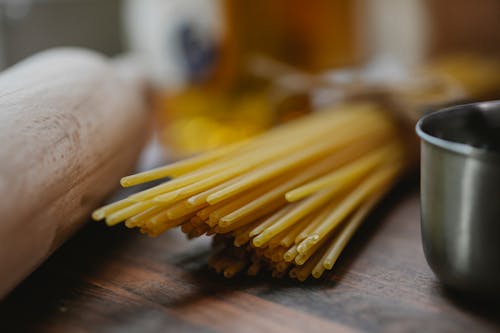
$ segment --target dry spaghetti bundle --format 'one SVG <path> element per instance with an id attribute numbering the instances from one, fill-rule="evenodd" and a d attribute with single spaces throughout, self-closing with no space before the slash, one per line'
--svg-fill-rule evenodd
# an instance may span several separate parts
<path id="1" fill-rule="evenodd" d="M 396 125 L 391 118 L 374 104 L 351 104 L 313 114 L 269 131 L 257 137 L 162 167 L 123 178 L 121 184 L 126 187 L 162 178 L 169 177 L 164 183 L 134 194 L 125 199 L 100 208 L 93 213 L 93 219 L 104 219 L 110 227 L 124 221 L 128 228 L 138 228 L 152 237 L 178 225 L 190 237 L 214 234 L 214 254 L 210 260 L 211 267 L 229 277 L 243 271 L 253 276 L 263 269 L 271 271 L 274 277 L 289 275 L 302 281 L 311 275 L 317 278 L 332 267 L 349 240 L 371 209 L 383 196 L 405 168 L 404 148 Z"/>

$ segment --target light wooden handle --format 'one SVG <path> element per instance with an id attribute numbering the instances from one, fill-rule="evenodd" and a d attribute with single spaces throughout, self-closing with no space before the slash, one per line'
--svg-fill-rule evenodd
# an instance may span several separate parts
<path id="1" fill-rule="evenodd" d="M 33 270 L 88 218 L 90 211 L 102 202 L 116 186 L 120 177 L 131 170 L 137 158 L 148 131 L 148 110 L 145 91 L 145 81 L 136 75 L 125 74 L 108 60 L 92 52 L 75 49 L 58 49 L 44 52 L 28 59 L 0 74 L 0 298 Z"/>

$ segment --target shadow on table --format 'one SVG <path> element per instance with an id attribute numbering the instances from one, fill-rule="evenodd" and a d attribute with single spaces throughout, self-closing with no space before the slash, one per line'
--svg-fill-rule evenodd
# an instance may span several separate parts
<path id="1" fill-rule="evenodd" d="M 480 296 L 468 295 L 448 288 L 440 285 L 439 291 L 442 296 L 460 310 L 481 318 L 495 325 L 500 325 L 500 300 L 497 295 L 484 295 Z"/>

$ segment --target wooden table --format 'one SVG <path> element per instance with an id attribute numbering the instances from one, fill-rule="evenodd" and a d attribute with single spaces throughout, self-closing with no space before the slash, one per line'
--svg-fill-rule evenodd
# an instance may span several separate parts
<path id="1" fill-rule="evenodd" d="M 442 288 L 426 264 L 420 242 L 418 193 L 416 181 L 402 185 L 374 212 L 348 247 L 332 273 L 318 281 L 312 280 L 302 284 L 292 280 L 274 280 L 268 277 L 253 278 L 241 276 L 228 281 L 210 271 L 206 265 L 209 239 L 188 241 L 178 232 L 169 232 L 155 239 L 118 227 L 110 229 L 99 223 L 90 223 L 5 300 L 0 306 L 0 332 L 155 332 L 159 331 L 184 332 L 360 332 L 460 332 L 498 331 L 500 327 L 500 311 L 498 306 L 461 298 Z"/>

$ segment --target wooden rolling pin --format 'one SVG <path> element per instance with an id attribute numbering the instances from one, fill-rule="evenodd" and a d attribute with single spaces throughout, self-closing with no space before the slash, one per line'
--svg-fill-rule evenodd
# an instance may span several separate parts
<path id="1" fill-rule="evenodd" d="M 38 54 L 16 65 L 0 74 L 0 299 L 44 260 L 88 218 L 91 210 L 98 206 L 115 187 L 121 177 L 132 170 L 148 132 L 149 116 L 145 80 L 134 71 L 123 71 L 123 67 L 92 52 L 78 49 L 57 49 Z"/>

